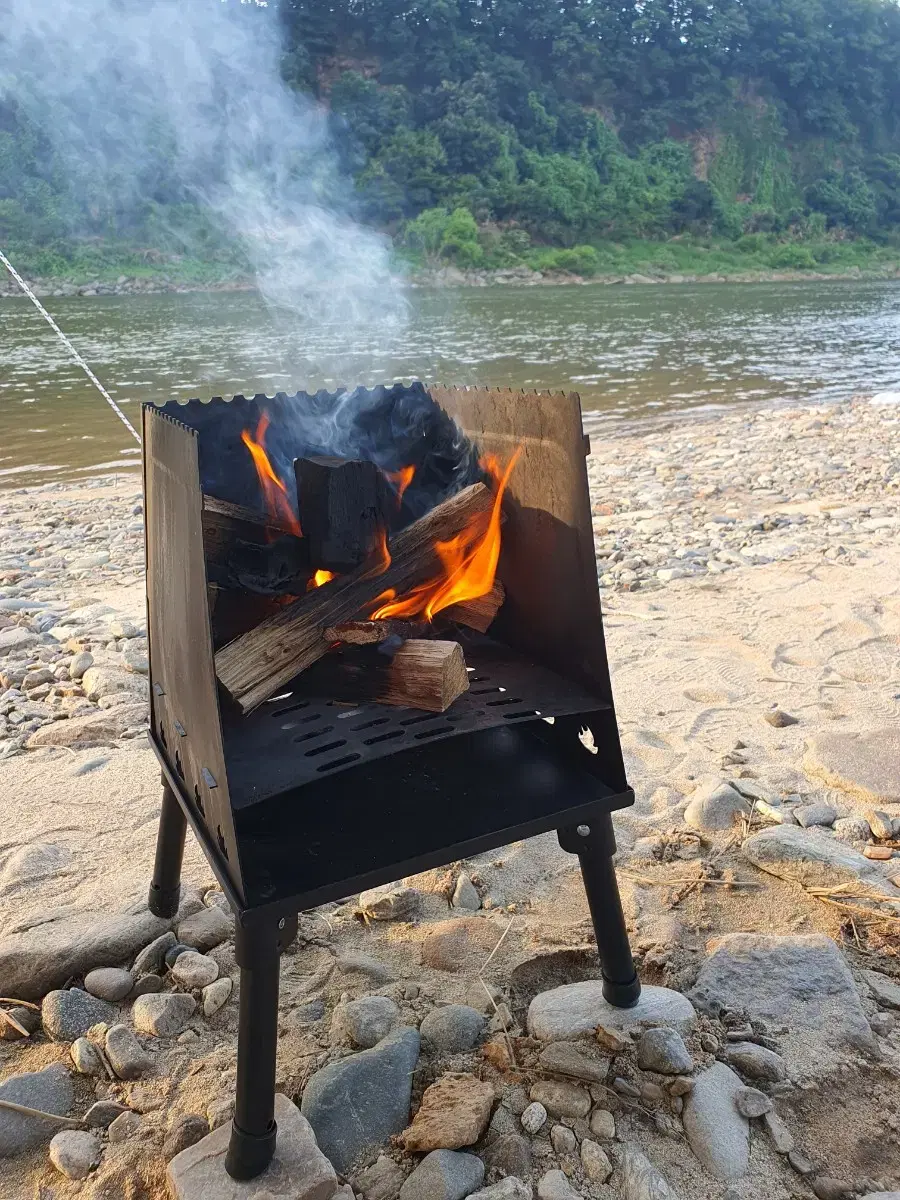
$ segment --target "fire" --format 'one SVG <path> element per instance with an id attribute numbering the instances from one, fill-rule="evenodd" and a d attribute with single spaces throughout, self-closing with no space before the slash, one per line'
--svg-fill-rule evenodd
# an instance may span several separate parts
<path id="1" fill-rule="evenodd" d="M 375 577 L 384 573 L 390 565 L 392 560 L 387 541 L 387 533 L 384 526 L 379 526 L 376 537 L 376 544 L 367 561 L 367 568 L 361 578 L 368 578 Z"/>
<path id="2" fill-rule="evenodd" d="M 503 469 L 495 455 L 485 455 L 480 464 L 493 478 L 494 502 L 487 528 L 482 532 L 477 523 L 449 541 L 436 543 L 435 549 L 441 564 L 441 571 L 437 577 L 413 589 L 398 599 L 393 592 L 385 592 L 379 599 L 383 603 L 372 614 L 372 619 L 384 619 L 393 617 L 433 619 L 438 612 L 452 605 L 487 595 L 493 586 L 501 548 L 501 521 L 502 501 L 513 469 L 521 452 L 520 446 Z"/>
<path id="3" fill-rule="evenodd" d="M 300 523 L 292 508 L 286 487 L 273 468 L 264 447 L 265 435 L 270 423 L 268 415 L 263 412 L 257 426 L 255 437 L 246 430 L 241 433 L 241 439 L 250 451 L 259 480 L 267 512 L 273 523 L 279 527 L 286 529 L 298 536 L 302 536 Z"/>
<path id="4" fill-rule="evenodd" d="M 315 572 L 311 584 L 311 588 L 318 588 L 331 581 L 336 577 L 335 573 L 324 569 L 320 569 Z"/>
<path id="5" fill-rule="evenodd" d="M 398 509 L 400 506 L 405 492 L 414 478 L 416 469 L 413 465 L 402 467 L 397 472 L 385 472 L 386 478 L 393 484 L 396 489 L 396 494 Z"/>

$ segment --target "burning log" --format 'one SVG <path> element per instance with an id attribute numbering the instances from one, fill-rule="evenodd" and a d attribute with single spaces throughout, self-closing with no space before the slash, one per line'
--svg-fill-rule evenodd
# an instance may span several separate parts
<path id="1" fill-rule="evenodd" d="M 388 525 L 386 514 L 394 497 L 381 471 L 371 462 L 328 457 L 313 457 L 299 460 L 294 463 L 297 485 L 298 505 L 311 562 L 320 568 L 343 573 L 360 566 L 374 551 L 381 533 Z"/>
<path id="2" fill-rule="evenodd" d="M 483 596 L 455 604 L 441 611 L 440 617 L 483 633 L 487 632 L 505 598 L 505 590 L 500 580 L 496 580 L 490 592 Z"/>
<path id="3" fill-rule="evenodd" d="M 251 509 L 204 494 L 202 517 L 204 554 L 209 581 L 223 587 L 236 587 L 267 595 L 303 592 L 309 573 L 310 562 L 307 542 L 285 526 Z"/>
<path id="4" fill-rule="evenodd" d="M 446 711 L 455 700 L 470 689 L 463 651 L 458 643 L 444 640 L 411 639 L 402 643 L 393 655 L 371 650 L 350 656 L 340 655 L 322 662 L 309 677 L 310 686 L 336 700 L 357 703 L 375 702 L 394 706 L 409 707 L 437 713 Z"/>
<path id="5" fill-rule="evenodd" d="M 328 644 L 369 645 L 382 643 L 391 638 L 398 637 L 405 640 L 426 636 L 430 628 L 426 623 L 389 619 L 367 621 L 363 620 L 346 622 L 325 628 L 323 635 Z"/>
<path id="6" fill-rule="evenodd" d="M 310 592 L 221 649 L 214 658 L 219 681 L 246 714 L 327 653 L 329 645 L 323 635 L 324 630 L 355 618 L 360 612 L 372 606 L 385 592 L 401 593 L 435 574 L 441 568 L 435 543 L 446 542 L 472 527 L 488 528 L 494 501 L 491 491 L 482 484 L 474 484 L 452 496 L 391 539 L 389 564 L 367 564 Z"/>

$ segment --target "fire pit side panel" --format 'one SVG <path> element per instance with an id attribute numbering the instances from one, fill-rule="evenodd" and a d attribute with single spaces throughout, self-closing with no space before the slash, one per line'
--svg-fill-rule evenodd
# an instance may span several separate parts
<path id="1" fill-rule="evenodd" d="M 613 788 L 627 787 L 616 725 L 600 605 L 580 398 L 577 393 L 524 392 L 508 389 L 432 387 L 431 394 L 483 451 L 495 454 L 505 463 L 520 446 L 522 452 L 510 479 L 504 510 L 507 518 L 498 573 L 506 589 L 506 601 L 490 634 L 576 683 L 609 706 L 604 715 L 588 722 L 599 752 L 593 759 L 598 772 Z M 559 734 L 569 725 L 577 738 L 579 722 L 558 722 Z"/>
<path id="2" fill-rule="evenodd" d="M 202 531 L 202 497 L 199 474 L 197 433 L 153 406 L 145 405 L 143 411 L 148 629 L 151 690 L 151 731 L 155 744 L 188 804 L 191 822 L 215 862 L 228 877 L 239 897 L 243 892 L 238 846 L 235 836 L 225 762 L 213 654 Z"/>

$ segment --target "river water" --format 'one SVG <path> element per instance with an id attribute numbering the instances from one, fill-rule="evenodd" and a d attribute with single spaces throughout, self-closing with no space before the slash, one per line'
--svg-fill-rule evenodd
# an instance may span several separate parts
<path id="1" fill-rule="evenodd" d="M 416 377 L 442 383 L 578 390 L 591 425 L 753 402 L 811 402 L 900 388 L 900 283 L 838 281 L 802 283 L 561 287 L 412 290 L 408 327 L 387 335 L 373 330 L 349 341 L 341 328 L 304 333 L 295 320 L 271 314 L 254 292 L 50 299 L 46 305 L 135 425 L 139 425 L 140 401 L 280 391 Z M 138 448 L 26 299 L 0 300 L 0 487 L 75 478 L 97 471 L 137 465 Z"/>

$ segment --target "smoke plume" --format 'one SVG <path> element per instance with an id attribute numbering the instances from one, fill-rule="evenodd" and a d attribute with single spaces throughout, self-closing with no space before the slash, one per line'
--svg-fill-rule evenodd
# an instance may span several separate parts
<path id="1" fill-rule="evenodd" d="M 262 294 L 272 306 L 293 311 L 306 322 L 337 323 L 348 329 L 401 321 L 406 307 L 401 286 L 391 272 L 388 242 L 352 219 L 352 183 L 341 169 L 324 109 L 284 84 L 280 72 L 281 46 L 275 6 L 237 0 L 6 0 L 0 7 L 0 96 L 25 113 L 51 140 L 72 190 L 100 211 L 134 211 L 156 198 L 163 198 L 157 213 L 169 212 L 180 197 L 204 210 L 229 237 L 238 241 L 253 268 Z"/>

